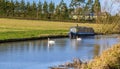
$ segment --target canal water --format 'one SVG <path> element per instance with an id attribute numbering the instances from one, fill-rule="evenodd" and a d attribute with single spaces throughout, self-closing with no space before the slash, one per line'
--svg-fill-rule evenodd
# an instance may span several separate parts
<path id="1" fill-rule="evenodd" d="M 95 35 L 97 36 L 86 37 L 82 37 L 82 40 L 70 39 L 69 38 L 51 39 L 55 41 L 55 44 L 53 45 L 48 45 L 48 40 L 40 40 L 28 41 L 18 42 L 4 43 L 0 44 L 0 69 L 48 69 L 48 67 L 55 66 L 60 64 L 64 64 L 66 62 L 71 62 L 73 58 L 79 58 L 83 61 L 88 61 L 92 59 L 96 56 L 101 54 L 101 52 L 109 48 L 114 44 L 118 44 L 120 42 L 120 38 L 116 38 L 120 35 Z"/>

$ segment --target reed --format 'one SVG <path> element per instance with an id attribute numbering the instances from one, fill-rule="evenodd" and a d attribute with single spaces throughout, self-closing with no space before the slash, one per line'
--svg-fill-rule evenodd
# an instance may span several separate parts
<path id="1" fill-rule="evenodd" d="M 120 44 L 117 44 L 115 45 L 111 48 L 103 52 L 102 55 L 101 55 L 97 57 L 94 58 L 96 59 L 94 59 L 89 63 L 88 64 L 88 69 L 120 69 L 120 49 L 119 51 L 120 47 Z"/>

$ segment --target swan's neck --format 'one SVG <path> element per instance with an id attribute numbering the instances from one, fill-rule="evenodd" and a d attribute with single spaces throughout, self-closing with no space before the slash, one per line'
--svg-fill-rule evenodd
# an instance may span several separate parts
<path id="1" fill-rule="evenodd" d="M 49 37 L 48 40 L 49 42 Z"/>

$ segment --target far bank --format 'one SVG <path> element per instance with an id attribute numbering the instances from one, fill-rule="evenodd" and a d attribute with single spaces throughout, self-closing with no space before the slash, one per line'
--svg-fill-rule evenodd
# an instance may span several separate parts
<path id="1" fill-rule="evenodd" d="M 47 37 L 51 36 L 55 36 L 55 37 L 59 35 L 60 36 L 67 36 L 69 32 L 70 27 L 78 25 L 80 26 L 91 27 L 94 29 L 95 33 L 99 34 L 101 33 L 105 34 L 108 33 L 112 34 L 111 33 L 119 33 L 119 29 L 118 31 L 117 28 L 115 28 L 111 29 L 110 33 L 108 30 L 106 30 L 110 28 L 107 28 L 112 26 L 112 24 L 105 24 L 89 23 L 77 23 L 65 22 L 61 22 L 45 21 L 29 20 L 24 20 L 14 19 L 0 18 L 0 39 L 1 41 L 5 40 L 6 42 L 6 40 L 21 39 L 19 40 L 23 39 L 21 40 L 28 38 L 26 39 L 36 38 Z"/>

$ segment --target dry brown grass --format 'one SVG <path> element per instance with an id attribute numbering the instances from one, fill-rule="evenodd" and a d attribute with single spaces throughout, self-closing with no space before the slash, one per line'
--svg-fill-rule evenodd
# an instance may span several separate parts
<path id="1" fill-rule="evenodd" d="M 4 32 L 5 31 L 17 31 L 21 30 L 19 31 L 23 30 L 21 31 L 32 30 L 70 30 L 68 29 L 72 26 L 76 26 L 78 24 L 80 26 L 84 26 L 93 27 L 95 29 L 100 29 L 101 25 L 99 24 L 100 25 L 96 24 L 84 23 L 86 24 L 80 23 L 75 23 L 63 22 L 59 22 L 45 21 L 41 21 L 27 20 L 23 20 L 11 19 L 7 19 L 1 18 L 0 21 L 0 31 Z"/>
<path id="2" fill-rule="evenodd" d="M 88 65 L 88 69 L 120 69 L 120 44 L 116 44 L 118 45 L 115 45 L 111 48 L 103 52 L 102 55 L 97 57 L 91 61 Z"/>

